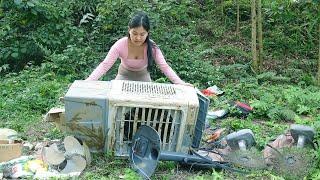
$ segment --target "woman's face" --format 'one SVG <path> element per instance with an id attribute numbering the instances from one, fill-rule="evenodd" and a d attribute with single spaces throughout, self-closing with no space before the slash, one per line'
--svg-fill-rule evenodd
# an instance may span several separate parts
<path id="1" fill-rule="evenodd" d="M 130 39 L 132 43 L 133 44 L 137 46 L 142 46 L 145 41 L 148 35 L 148 32 L 141 26 L 134 28 L 130 28 L 129 31 Z"/>

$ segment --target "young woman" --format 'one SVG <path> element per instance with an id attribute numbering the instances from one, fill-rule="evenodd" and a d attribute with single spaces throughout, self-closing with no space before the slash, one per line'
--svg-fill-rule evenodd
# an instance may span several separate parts
<path id="1" fill-rule="evenodd" d="M 151 79 L 149 71 L 153 66 L 154 60 L 163 73 L 169 78 L 171 82 L 175 84 L 192 85 L 181 80 L 168 64 L 167 64 L 161 51 L 154 42 L 150 40 L 150 36 L 149 32 L 150 28 L 149 19 L 147 15 L 143 12 L 139 12 L 131 19 L 129 23 L 128 36 L 120 39 L 112 46 L 108 53 L 106 57 L 91 74 L 86 80 L 97 80 L 110 69 L 118 58 L 122 59 L 118 71 L 118 73 L 115 79 L 118 80 L 146 81 L 148 82 L 152 80 Z"/>

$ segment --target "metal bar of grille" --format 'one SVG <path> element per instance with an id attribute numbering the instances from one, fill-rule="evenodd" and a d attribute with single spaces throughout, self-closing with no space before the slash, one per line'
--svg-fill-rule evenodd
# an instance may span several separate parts
<path id="1" fill-rule="evenodd" d="M 162 141 L 163 145 L 162 143 L 162 148 L 166 148 L 167 144 L 167 137 L 169 124 L 170 122 L 171 111 L 169 108 L 167 115 L 166 121 L 165 121 L 164 136 Z M 171 125 L 172 127 L 172 122 Z"/>
<path id="2" fill-rule="evenodd" d="M 158 109 L 155 109 L 155 112 L 153 120 L 153 128 L 156 129 L 157 119 L 158 113 Z"/>
<path id="3" fill-rule="evenodd" d="M 133 126 L 133 132 L 131 133 L 135 133 L 137 129 L 138 119 L 139 109 L 137 106 L 135 109 L 135 113 L 133 121 L 134 121 Z"/>
<path id="4" fill-rule="evenodd" d="M 147 124 L 148 125 L 150 126 L 150 123 L 152 110 L 150 107 L 148 110 Z"/>
<path id="5" fill-rule="evenodd" d="M 120 147 L 120 152 L 122 152 L 122 150 L 124 142 L 123 143 L 124 137 L 124 130 L 125 118 L 124 113 L 125 115 L 125 107 L 122 107 L 122 113 L 121 113 L 119 118 L 121 122 L 120 123 L 120 127 L 121 125 L 120 129 L 121 133 L 120 134 L 120 143 L 119 141 Z"/>
<path id="6" fill-rule="evenodd" d="M 145 108 L 142 108 L 142 113 L 141 124 L 144 125 L 145 123 Z"/>
<path id="7" fill-rule="evenodd" d="M 176 151 L 181 148 L 182 144 L 182 141 L 183 135 L 185 131 L 186 118 L 183 119 L 182 118 L 178 128 L 180 129 L 175 132 L 179 133 L 177 135 L 178 137 L 175 151 Z M 184 115 L 186 115 L 185 113 Z"/>
<path id="8" fill-rule="evenodd" d="M 175 139 L 173 139 L 175 128 L 176 130 L 176 119 L 177 111 L 174 111 L 174 117 L 173 117 L 171 129 L 169 139 L 169 150 L 172 150 L 172 141 Z"/>
<path id="9" fill-rule="evenodd" d="M 128 119 L 126 119 L 128 126 L 127 131 L 128 129 L 127 137 L 128 141 L 130 138 L 130 134 L 132 134 L 131 128 L 132 122 L 131 124 L 132 119 L 131 121 L 132 113 L 132 112 L 130 108 L 129 109 L 129 114 Z"/>
<path id="10" fill-rule="evenodd" d="M 164 109 L 162 109 L 161 112 L 159 123 L 158 129 L 157 132 L 161 135 L 163 134 L 161 134 L 163 126 L 162 128 L 163 121 L 164 115 L 164 114 L 166 110 Z"/>
<path id="11" fill-rule="evenodd" d="M 115 126 L 115 131 L 116 135 L 115 133 L 116 147 L 115 146 L 116 150 L 120 150 L 118 148 L 120 147 L 118 147 L 120 144 L 120 139 L 122 139 L 118 136 L 120 136 L 121 125 L 121 121 L 118 117 L 119 111 L 118 113 L 118 108 L 115 108 L 115 110 L 113 114 L 113 119 L 115 119 L 116 127 Z M 109 136 L 108 139 L 109 143 L 111 140 L 109 138 L 112 136 Z"/>

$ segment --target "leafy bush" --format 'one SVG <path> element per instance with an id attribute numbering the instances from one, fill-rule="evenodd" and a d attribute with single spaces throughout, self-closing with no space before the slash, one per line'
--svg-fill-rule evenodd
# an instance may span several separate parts
<path id="1" fill-rule="evenodd" d="M 287 53 L 297 54 L 298 53 L 311 53 L 308 55 L 312 56 L 316 55 L 316 50 L 311 47 L 315 47 L 316 41 L 317 27 L 315 23 L 319 21 L 319 17 L 316 16 L 317 12 L 317 4 L 309 1 L 296 1 L 298 2 L 290 1 L 275 1 L 272 3 L 265 3 L 265 12 L 266 28 L 270 33 L 266 34 L 266 46 L 270 46 L 272 48 L 280 50 L 280 52 Z"/>
<path id="2" fill-rule="evenodd" d="M 88 47 L 78 47 L 74 45 L 70 45 L 60 54 L 58 54 L 54 53 L 48 57 L 47 58 L 48 63 L 43 64 L 42 66 L 46 72 L 52 72 L 58 75 L 72 77 L 72 79 L 84 79 L 92 70 L 94 66 L 95 66 L 103 59 L 101 55 L 93 50 L 92 48 Z"/>
<path id="3" fill-rule="evenodd" d="M 291 110 L 286 108 L 281 108 L 277 107 L 269 110 L 267 115 L 271 120 L 280 121 L 287 121 L 292 122 L 294 119 L 296 115 L 294 111 Z"/>
<path id="4" fill-rule="evenodd" d="M 265 72 L 258 75 L 257 78 L 259 84 L 270 82 L 273 83 L 288 83 L 290 82 L 290 78 L 286 77 L 281 77 L 283 76 L 276 75 L 276 73 L 269 71 L 267 72 Z"/>
<path id="5" fill-rule="evenodd" d="M 1 2 L 1 9 L 2 11 L 0 25 L 0 38 L 4 40 L 0 42 L 0 46 L 3 47 L 0 52 L 0 67 L 6 64 L 9 64 L 11 70 L 19 71 L 30 61 L 36 64 L 40 64 L 44 59 L 44 57 L 54 51 L 61 51 L 67 44 L 71 44 L 74 42 L 81 42 L 81 30 L 72 25 L 71 15 L 72 13 L 69 9 L 71 5 L 70 1 L 46 1 L 28 0 L 24 1 L 20 0 L 10 1 L 6 0 Z"/>
<path id="6" fill-rule="evenodd" d="M 294 114 L 305 115 L 313 115 L 318 113 L 320 105 L 319 104 L 319 93 L 312 88 L 308 88 L 304 89 L 299 87 L 295 87 L 288 85 L 290 86 L 282 86 L 276 88 L 270 85 L 269 92 L 262 89 L 260 91 L 261 96 L 256 99 L 252 99 L 252 105 L 255 110 L 254 113 L 257 117 L 266 116 L 266 115 L 271 118 L 280 120 L 281 119 L 294 120 Z"/>
<path id="7" fill-rule="evenodd" d="M 303 115 L 310 114 L 315 114 L 319 113 L 320 101 L 320 93 L 317 88 L 318 87 L 313 87 L 311 86 L 307 88 L 303 89 L 299 87 L 296 87 L 290 86 L 290 88 L 286 89 L 283 91 L 284 97 L 290 108 L 299 114 L 305 114 Z"/>

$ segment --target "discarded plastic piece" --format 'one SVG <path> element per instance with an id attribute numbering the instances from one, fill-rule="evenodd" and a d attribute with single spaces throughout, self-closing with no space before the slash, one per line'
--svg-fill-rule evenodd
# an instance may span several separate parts
<path id="1" fill-rule="evenodd" d="M 69 160 L 68 158 L 67 163 L 64 169 L 60 171 L 62 172 L 60 173 L 67 174 L 72 173 L 81 172 L 85 169 L 86 165 L 86 160 L 82 157 L 78 155 L 76 155 L 72 156 Z"/>
<path id="2" fill-rule="evenodd" d="M 199 148 L 202 137 L 202 134 L 205 128 L 207 128 L 207 126 L 209 126 L 208 122 L 206 118 L 207 115 L 210 102 L 209 98 L 208 98 L 196 88 L 196 90 L 199 102 L 199 107 L 196 124 L 195 125 L 194 135 L 192 145 L 191 147 L 194 148 Z"/>
<path id="3" fill-rule="evenodd" d="M 215 85 L 213 86 L 212 86 L 206 89 L 217 95 L 221 95 L 225 92 L 221 90 Z"/>
<path id="4" fill-rule="evenodd" d="M 30 151 L 34 149 L 35 147 L 32 143 L 28 142 L 23 142 L 23 147 L 28 149 Z"/>
<path id="5" fill-rule="evenodd" d="M 207 89 L 203 89 L 205 90 L 201 90 L 201 94 L 202 93 L 206 96 L 210 97 L 211 96 L 215 96 L 215 94 L 211 91 Z"/>
<path id="6" fill-rule="evenodd" d="M 234 132 L 226 136 L 226 138 L 227 144 L 232 148 L 230 149 L 236 150 L 240 149 L 241 150 L 246 150 L 255 144 L 254 136 L 252 131 L 249 129 L 243 129 L 236 132 Z"/>
<path id="7" fill-rule="evenodd" d="M 301 125 L 295 124 L 294 124 L 290 126 L 290 132 L 294 140 L 297 145 L 297 147 L 302 148 L 306 144 L 312 145 L 313 144 L 313 140 L 315 135 L 315 131 L 313 127 Z"/>
<path id="8" fill-rule="evenodd" d="M 206 141 L 209 143 L 214 141 L 220 138 L 221 135 L 225 129 L 226 128 L 222 128 L 218 129 L 215 131 L 210 135 L 209 136 Z"/>
<path id="9" fill-rule="evenodd" d="M 235 102 L 231 102 L 230 104 L 235 106 L 243 115 L 248 115 L 251 111 L 252 113 L 253 109 L 250 105 L 243 102 L 237 101 L 233 101 Z"/>
<path id="10" fill-rule="evenodd" d="M 215 153 L 207 151 L 202 150 L 198 150 L 197 153 L 202 156 L 204 157 L 208 157 L 213 161 L 219 162 L 223 162 L 224 161 L 222 157 L 219 153 Z"/>
<path id="11" fill-rule="evenodd" d="M 133 144 L 132 149 L 131 147 L 129 155 L 133 166 L 138 172 L 140 174 L 145 178 L 149 179 L 150 177 L 154 172 L 157 166 L 159 160 L 160 154 L 160 141 L 161 143 L 160 137 L 156 130 L 149 126 L 143 125 L 137 130 L 137 131 L 134 136 L 133 141 L 132 139 Z"/>
<path id="12" fill-rule="evenodd" d="M 72 136 L 67 136 L 66 138 L 65 136 L 64 142 L 64 146 L 67 154 L 68 153 L 70 155 L 75 154 L 79 154 L 84 156 L 85 155 L 83 146 L 80 143 L 77 139 Z"/>
<path id="13" fill-rule="evenodd" d="M 20 156 L 20 157 L 4 162 L 0 163 L 0 169 L 5 166 L 13 165 L 19 163 L 23 163 L 28 161 L 34 159 L 34 156 Z"/>
<path id="14" fill-rule="evenodd" d="M 60 164 L 65 160 L 64 153 L 59 150 L 57 144 L 56 145 L 55 143 L 48 147 L 45 147 L 44 152 L 44 159 L 50 164 L 54 165 L 58 165 Z"/>
<path id="15" fill-rule="evenodd" d="M 204 95 L 209 96 L 216 96 L 221 95 L 225 92 L 221 90 L 215 85 L 210 87 L 209 87 L 206 89 L 204 89 L 201 91 Z"/>
<path id="16" fill-rule="evenodd" d="M 65 152 L 61 152 L 58 148 L 58 144 L 52 144 L 51 146 L 44 148 L 43 155 L 43 159 L 51 165 L 54 165 L 63 166 L 63 163 L 66 163 L 64 167 L 64 168 L 59 172 L 64 174 L 77 173 L 79 174 L 85 169 L 86 165 L 91 163 L 91 158 L 88 146 L 84 144 L 85 145 L 81 145 L 81 144 L 77 139 L 72 136 L 69 136 L 65 137 L 64 142 Z"/>
<path id="17" fill-rule="evenodd" d="M 65 110 L 61 108 L 58 108 L 54 107 L 56 108 L 51 108 L 47 114 L 46 114 L 44 119 L 46 120 L 44 121 L 50 122 L 54 122 L 58 128 L 59 129 L 64 132 L 68 131 L 67 130 L 66 122 L 65 117 Z"/>
<path id="18" fill-rule="evenodd" d="M 59 108 L 53 107 L 55 108 L 51 108 L 49 111 L 45 116 L 45 120 L 49 122 L 56 122 L 60 121 L 61 115 L 61 114 L 65 112 L 65 110 L 61 108 Z"/>
<path id="19" fill-rule="evenodd" d="M 289 133 L 282 134 L 278 136 L 275 140 L 271 142 L 264 148 L 263 153 L 267 164 L 272 164 L 272 160 L 274 159 L 276 155 L 276 151 L 273 149 L 281 149 L 293 146 L 294 140 L 290 133 L 288 132 Z"/>
<path id="20" fill-rule="evenodd" d="M 224 117 L 228 112 L 227 110 L 218 110 L 214 111 L 210 111 L 207 113 L 207 117 L 205 118 L 210 119 L 215 119 Z"/>
<path id="21" fill-rule="evenodd" d="M 0 169 L 3 173 L 3 177 L 5 178 L 14 179 L 20 178 L 25 179 L 32 178 L 35 173 L 41 171 L 46 171 L 48 170 L 47 166 L 42 160 L 36 159 L 35 160 L 33 156 L 26 156 L 19 158 L 0 164 Z"/>
<path id="22" fill-rule="evenodd" d="M 40 171 L 47 171 L 48 169 L 48 165 L 43 162 L 43 161 L 39 159 L 34 159 L 36 160 L 31 160 L 25 163 L 27 164 L 24 165 L 24 169 L 27 171 L 30 171 L 34 173 Z"/>
<path id="23" fill-rule="evenodd" d="M 9 178 L 15 179 L 20 178 L 31 178 L 33 175 L 33 173 L 29 171 L 26 171 L 24 168 L 24 164 L 22 163 L 17 163 L 19 164 L 15 164 L 11 169 L 11 175 L 10 173 Z M 7 176 L 8 178 L 8 175 Z"/>
<path id="24" fill-rule="evenodd" d="M 6 128 L 0 128 L 0 140 L 16 140 L 18 135 L 18 133 L 14 130 Z"/>
<path id="25" fill-rule="evenodd" d="M 49 178 L 58 179 L 69 179 L 74 177 L 78 177 L 80 174 L 80 172 L 77 172 L 65 174 L 59 173 L 61 172 L 50 170 L 52 171 L 47 171 L 45 172 L 41 171 L 36 173 L 33 178 L 34 179 L 51 179 Z"/>
<path id="26" fill-rule="evenodd" d="M 4 173 L 2 174 L 3 178 L 11 178 L 9 179 L 16 178 L 14 179 L 21 177 L 19 176 L 29 177 L 30 173 L 26 174 L 23 171 L 23 164 L 24 164 L 28 161 L 35 158 L 32 156 L 21 156 L 21 157 L 7 161 L 7 162 L 0 163 L 0 172 Z M 25 176 L 26 175 L 28 176 Z"/>
<path id="27" fill-rule="evenodd" d="M 227 143 L 231 149 L 231 151 L 225 156 L 225 160 L 235 166 L 239 167 L 243 167 L 251 169 L 264 169 L 267 167 L 263 156 L 261 152 L 252 147 L 255 143 L 254 136 L 253 132 L 249 129 L 243 129 L 236 132 L 234 132 L 226 136 L 226 139 Z"/>

